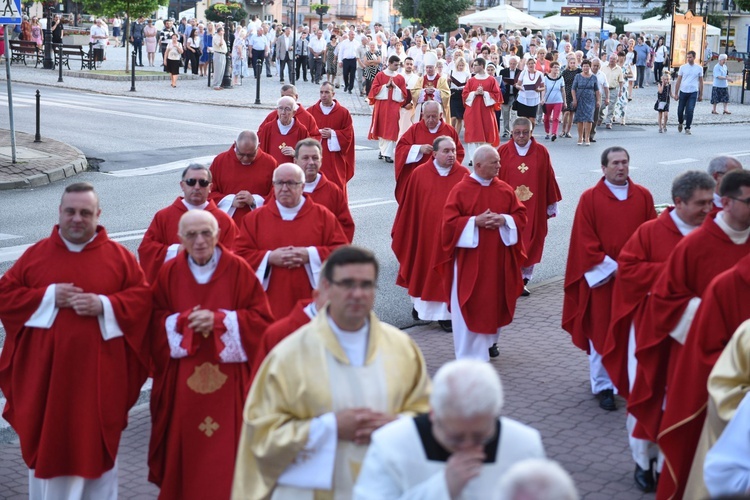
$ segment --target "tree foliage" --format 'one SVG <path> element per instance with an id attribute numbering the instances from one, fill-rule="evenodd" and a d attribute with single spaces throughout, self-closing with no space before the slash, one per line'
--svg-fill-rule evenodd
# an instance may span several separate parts
<path id="1" fill-rule="evenodd" d="M 642 15 L 642 19 L 648 19 L 657 16 L 663 18 L 668 15 L 671 15 L 671 10 L 670 12 L 666 12 L 663 5 L 661 6 L 657 6 L 645 11 Z"/>
<path id="2" fill-rule="evenodd" d="M 618 18 L 614 18 L 609 21 L 609 24 L 611 24 L 615 26 L 615 32 L 618 34 L 626 33 L 625 32 L 624 26 L 630 22 L 630 21 L 624 19 Z"/>
<path id="3" fill-rule="evenodd" d="M 225 22 L 228 16 L 231 16 L 234 21 L 240 21 L 247 18 L 248 14 L 240 3 L 229 3 L 225 4 L 215 4 L 206 9 L 205 14 L 207 20 L 215 22 Z"/>
<path id="4" fill-rule="evenodd" d="M 160 6 L 166 6 L 169 0 L 80 0 L 85 12 L 98 16 L 112 16 L 125 13 L 132 19 L 141 16 L 148 16 L 157 11 Z"/>
<path id="5" fill-rule="evenodd" d="M 412 18 L 418 21 L 424 26 L 437 26 L 443 32 L 447 32 L 458 28 L 458 24 L 457 19 L 463 12 L 473 4 L 473 0 L 394 0 L 394 7 L 401 13 L 404 18 Z"/>
<path id="6" fill-rule="evenodd" d="M 560 13 L 559 11 L 547 11 L 549 12 L 545 13 L 543 17 L 546 18 L 554 16 Z"/>
<path id="7" fill-rule="evenodd" d="M 735 0 L 735 4 L 737 8 L 743 11 L 750 11 L 750 0 Z"/>

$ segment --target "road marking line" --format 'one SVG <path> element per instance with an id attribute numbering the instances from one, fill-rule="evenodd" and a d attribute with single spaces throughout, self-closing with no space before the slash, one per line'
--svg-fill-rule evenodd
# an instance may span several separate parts
<path id="1" fill-rule="evenodd" d="M 375 202 L 356 205 L 354 205 L 350 204 L 350 209 L 364 208 L 367 207 L 383 205 L 396 203 L 396 201 L 394 200 L 384 200 L 386 201 Z"/>
<path id="2" fill-rule="evenodd" d="M 21 238 L 24 236 L 10 234 L 0 233 L 0 240 L 5 240 Z"/>
<path id="3" fill-rule="evenodd" d="M 668 161 L 658 162 L 658 164 L 663 165 L 675 165 L 691 163 L 700 161 L 698 159 L 690 158 L 685 158 L 681 159 Z"/>
<path id="4" fill-rule="evenodd" d="M 717 156 L 739 156 L 737 155 L 745 156 L 749 154 L 750 154 L 750 150 L 740 150 L 742 151 L 728 152 L 718 153 Z"/>
<path id="5" fill-rule="evenodd" d="M 357 145 L 355 143 L 355 151 L 368 150 L 370 150 L 375 149 L 370 147 Z"/>
<path id="6" fill-rule="evenodd" d="M 153 175 L 180 169 L 184 169 L 189 163 L 205 163 L 209 164 L 212 162 L 216 155 L 212 155 L 181 160 L 164 164 L 138 168 L 107 172 L 101 172 L 104 174 L 122 178 L 140 176 Z"/>

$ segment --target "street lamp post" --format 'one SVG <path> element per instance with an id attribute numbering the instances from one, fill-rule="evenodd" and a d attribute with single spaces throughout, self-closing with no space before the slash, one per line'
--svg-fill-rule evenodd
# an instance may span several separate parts
<path id="1" fill-rule="evenodd" d="M 729 55 L 729 43 L 731 24 L 732 16 L 735 6 L 734 0 L 729 0 L 727 3 L 727 10 L 728 18 L 727 29 L 725 49 L 725 54 Z"/>
<path id="2" fill-rule="evenodd" d="M 233 17 L 230 15 L 225 18 L 226 23 L 225 28 L 225 40 L 227 48 L 226 57 L 226 61 L 221 86 L 224 89 L 231 89 L 232 85 L 231 70 L 232 70 L 231 63 L 231 55 L 232 47 L 230 47 L 230 29 L 232 29 L 232 21 Z"/>
<path id="3" fill-rule="evenodd" d="M 51 28 L 52 20 L 52 12 L 55 8 L 48 2 L 46 15 L 47 19 L 45 28 L 43 32 L 44 47 L 43 68 L 46 69 L 54 69 L 54 62 L 52 54 L 52 32 Z"/>

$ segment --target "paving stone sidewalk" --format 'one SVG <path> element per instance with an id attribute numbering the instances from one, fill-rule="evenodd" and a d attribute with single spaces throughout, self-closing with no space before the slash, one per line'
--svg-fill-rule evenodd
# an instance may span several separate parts
<path id="1" fill-rule="evenodd" d="M 499 344 L 501 355 L 492 362 L 502 376 L 505 390 L 504 414 L 540 429 L 548 457 L 558 461 L 573 475 L 582 497 L 586 499 L 607 500 L 615 498 L 621 500 L 648 498 L 635 488 L 632 477 L 634 467 L 627 444 L 623 401 L 618 399 L 619 410 L 605 413 L 589 391 L 587 355 L 572 345 L 568 334 L 560 329 L 563 281 L 559 278 L 532 287 L 532 296 L 519 299 L 515 322 L 502 332 Z M 126 499 L 142 499 L 157 498 L 157 488 L 147 482 L 146 458 L 150 428 L 148 404 L 134 407 L 130 415 L 130 425 L 123 435 L 118 460 L 120 471 L 120 497 Z M 17 442 L 0 445 L 0 498 L 16 499 L 27 498 L 27 474 Z M 433 324 L 420 324 L 406 330 L 421 347 L 432 375 L 444 363 L 454 358 L 452 336 Z"/>

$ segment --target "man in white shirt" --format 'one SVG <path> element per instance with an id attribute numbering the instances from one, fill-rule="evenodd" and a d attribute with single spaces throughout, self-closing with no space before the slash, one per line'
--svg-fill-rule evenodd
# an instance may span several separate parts
<path id="1" fill-rule="evenodd" d="M 311 78 L 314 84 L 319 84 L 321 78 L 324 65 L 327 44 L 322 30 L 317 30 L 316 36 L 309 41 L 309 58 L 311 70 Z"/>
<path id="2" fill-rule="evenodd" d="M 675 84 L 673 98 L 678 101 L 678 132 L 683 132 L 683 121 L 685 124 L 685 135 L 691 135 L 691 127 L 696 100 L 699 102 L 702 101 L 703 85 L 703 71 L 701 66 L 695 64 L 695 59 L 696 55 L 695 51 L 688 51 L 686 57 L 687 63 L 682 65 L 678 72 L 678 77 Z"/>
<path id="3" fill-rule="evenodd" d="M 601 60 L 597 58 L 593 58 L 591 62 L 592 75 L 596 76 L 599 87 L 601 98 L 600 102 L 596 103 L 593 123 L 590 134 L 590 142 L 596 142 L 596 130 L 597 124 L 603 120 L 603 115 L 602 111 L 606 109 L 609 103 L 610 97 L 609 83 L 606 75 L 601 70 L 602 64 Z"/>
<path id="4" fill-rule="evenodd" d="M 337 45 L 339 66 L 342 70 L 344 82 L 344 92 L 352 93 L 354 84 L 357 66 L 357 50 L 361 43 L 355 39 L 355 33 L 353 29 L 350 29 L 346 37 Z"/>
<path id="5" fill-rule="evenodd" d="M 252 55 L 251 62 L 253 69 L 256 80 L 260 71 L 261 73 L 264 59 L 268 57 L 270 49 L 268 38 L 263 34 L 261 29 L 252 32 L 249 38 L 249 42 L 251 46 Z"/>

